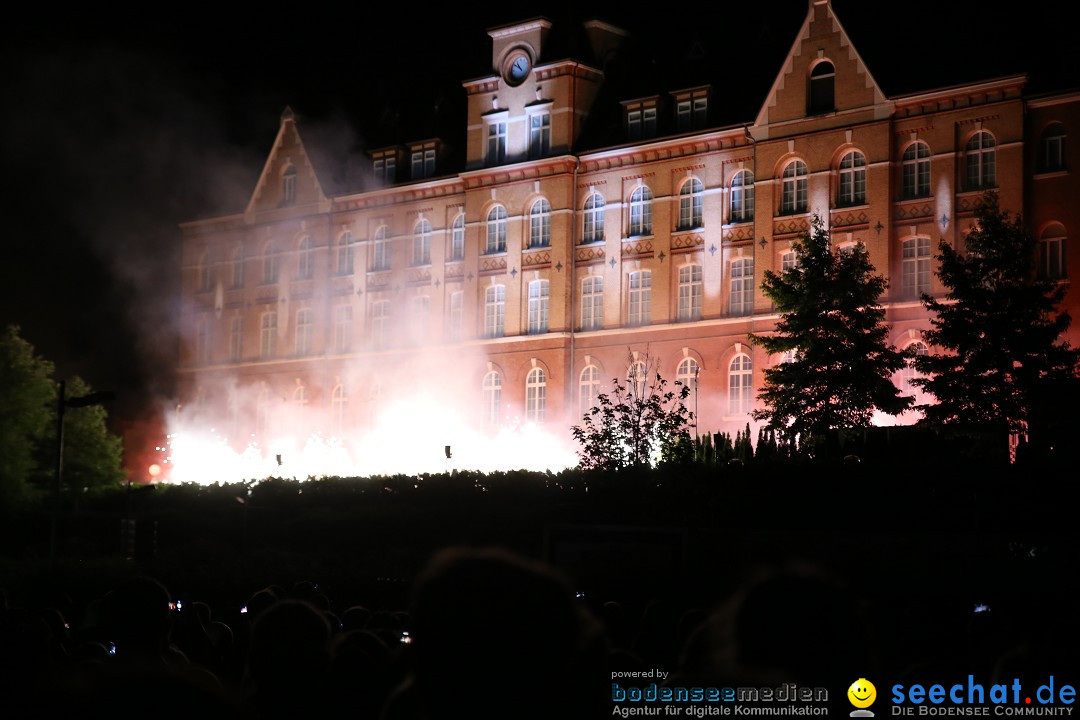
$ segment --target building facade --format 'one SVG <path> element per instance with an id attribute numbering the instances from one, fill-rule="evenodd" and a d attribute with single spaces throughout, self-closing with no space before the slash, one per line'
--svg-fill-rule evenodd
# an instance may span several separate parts
<path id="1" fill-rule="evenodd" d="M 724 128 L 709 126 L 715 91 L 706 85 L 620 101 L 621 144 L 583 145 L 583 133 L 603 96 L 604 72 L 581 61 L 544 59 L 550 23 L 541 19 L 492 30 L 492 75 L 463 83 L 468 102 L 464 168 L 449 175 L 440 169 L 442 142 L 435 138 L 370 152 L 377 186 L 350 193 L 325 193 L 293 113 L 287 110 L 257 186 L 244 213 L 183 224 L 181 397 L 190 406 L 215 408 L 236 435 L 272 435 L 282 407 L 301 408 L 309 429 L 333 433 L 364 432 L 399 395 L 428 387 L 445 391 L 468 421 L 488 428 L 535 421 L 565 431 L 614 379 L 653 373 L 688 382 L 700 429 L 736 431 L 749 422 L 764 369 L 780 361 L 747 342 L 749 333 L 769 333 L 777 316 L 761 289 L 763 274 L 793 263 L 792 243 L 820 214 L 838 247 L 862 242 L 889 283 L 885 304 L 895 346 L 925 348 L 920 332 L 930 326 L 919 295 L 942 293 L 932 260 L 939 240 L 961 244 L 983 192 L 995 190 L 1004 209 L 1023 212 L 1041 243 L 1040 272 L 1067 283 L 1068 266 L 1079 267 L 1066 236 L 1079 225 L 1076 181 L 1067 168 L 1080 166 L 1066 136 L 1080 121 L 1080 93 L 1027 98 L 1024 75 L 894 97 L 883 94 L 826 0 L 815 0 L 757 116 Z M 621 41 L 621 30 L 593 21 L 584 28 L 598 56 Z"/>

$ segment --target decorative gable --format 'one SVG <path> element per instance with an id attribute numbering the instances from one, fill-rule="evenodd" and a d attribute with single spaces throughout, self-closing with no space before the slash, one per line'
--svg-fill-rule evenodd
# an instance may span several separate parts
<path id="1" fill-rule="evenodd" d="M 812 0 L 807 17 L 758 115 L 755 125 L 761 127 L 818 117 L 824 125 L 831 125 L 827 119 L 835 114 L 867 109 L 875 118 L 886 117 L 890 110 L 889 103 L 857 52 L 833 11 L 829 0 Z M 758 137 L 777 134 L 764 132 Z M 850 123 L 850 116 L 840 122 Z"/>
<path id="2" fill-rule="evenodd" d="M 288 106 L 282 114 L 279 131 L 246 211 L 251 214 L 314 204 L 325 204 L 327 201 L 299 134 L 294 113 Z"/>

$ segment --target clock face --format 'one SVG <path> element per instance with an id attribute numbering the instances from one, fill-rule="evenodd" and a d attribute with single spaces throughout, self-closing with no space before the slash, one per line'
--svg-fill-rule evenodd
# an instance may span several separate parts
<path id="1" fill-rule="evenodd" d="M 522 82 L 527 76 L 530 70 L 530 60 L 524 55 L 518 55 L 513 60 L 508 70 L 508 79 L 515 84 Z"/>

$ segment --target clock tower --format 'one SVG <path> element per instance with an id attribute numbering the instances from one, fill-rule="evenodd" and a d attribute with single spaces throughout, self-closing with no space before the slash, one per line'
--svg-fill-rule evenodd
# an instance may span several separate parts
<path id="1" fill-rule="evenodd" d="M 602 78 L 601 72 L 576 60 L 559 60 L 551 63 L 542 53 L 552 24 L 545 18 L 535 19 L 490 29 L 488 33 L 492 40 L 492 75 L 463 83 L 469 98 L 467 169 L 498 166 L 570 153 Z"/>

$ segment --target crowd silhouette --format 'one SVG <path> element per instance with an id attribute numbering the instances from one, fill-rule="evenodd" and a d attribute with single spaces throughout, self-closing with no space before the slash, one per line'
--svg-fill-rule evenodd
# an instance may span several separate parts
<path id="1" fill-rule="evenodd" d="M 929 592 L 896 603 L 869 598 L 817 567 L 788 567 L 763 574 L 707 606 L 688 606 L 668 597 L 632 604 L 613 598 L 580 597 L 566 579 L 548 565 L 501 549 L 455 548 L 438 552 L 411 585 L 408 607 L 378 607 L 361 598 L 337 597 L 312 581 L 257 589 L 228 613 L 197 600 L 178 601 L 160 580 L 136 576 L 81 606 L 64 594 L 34 607 L 0 593 L 1 702 L 5 717 L 216 718 L 367 718 L 389 720 L 521 718 L 586 718 L 610 716 L 612 674 L 659 669 L 670 675 L 654 682 L 677 686 L 778 686 L 783 683 L 828 688 L 841 700 L 844 683 L 861 676 L 904 682 L 949 682 L 972 675 L 986 684 L 1018 678 L 1044 678 L 1076 668 L 1077 603 L 1065 593 L 1018 593 L 991 606 L 973 606 L 946 593 Z"/>

